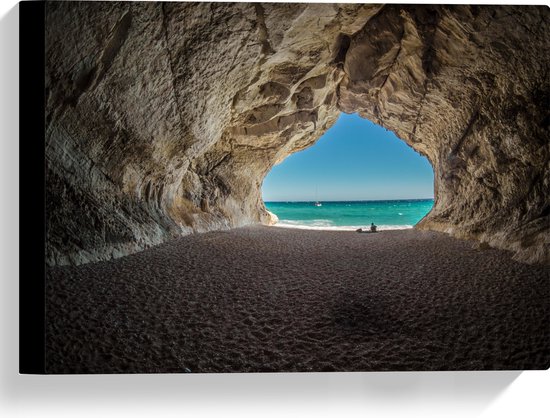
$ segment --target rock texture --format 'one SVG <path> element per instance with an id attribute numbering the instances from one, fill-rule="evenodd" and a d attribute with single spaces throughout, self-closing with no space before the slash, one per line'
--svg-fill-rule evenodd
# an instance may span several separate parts
<path id="1" fill-rule="evenodd" d="M 485 6 L 177 3 L 53 2 L 47 4 L 46 41 L 46 121 L 47 259 L 48 265 L 79 264 L 129 254 L 179 235 L 272 221 L 261 199 L 261 183 L 271 167 L 290 154 L 313 144 L 335 121 L 340 111 L 355 112 L 389 129 L 430 160 L 435 172 L 435 206 L 417 228 L 441 231 L 515 252 L 515 259 L 534 262 L 550 262 L 549 214 L 550 169 L 549 10 L 545 7 Z"/>

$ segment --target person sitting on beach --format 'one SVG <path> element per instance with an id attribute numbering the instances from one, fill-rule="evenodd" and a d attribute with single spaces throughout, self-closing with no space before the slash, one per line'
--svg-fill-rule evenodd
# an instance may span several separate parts
<path id="1" fill-rule="evenodd" d="M 376 232 L 376 230 L 377 226 L 373 223 L 371 223 L 370 230 L 372 232 Z"/>

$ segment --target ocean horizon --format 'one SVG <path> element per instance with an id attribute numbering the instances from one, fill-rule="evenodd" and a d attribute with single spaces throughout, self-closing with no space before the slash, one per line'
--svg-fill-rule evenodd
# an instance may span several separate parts
<path id="1" fill-rule="evenodd" d="M 279 220 L 274 226 L 293 228 L 325 230 L 338 230 L 347 231 L 370 227 L 371 223 L 377 225 L 377 230 L 389 230 L 413 228 L 433 207 L 433 198 L 426 199 L 361 200 L 335 201 L 318 201 L 322 206 L 316 206 L 314 201 L 272 201 L 264 202 L 268 210 L 276 215 Z"/>

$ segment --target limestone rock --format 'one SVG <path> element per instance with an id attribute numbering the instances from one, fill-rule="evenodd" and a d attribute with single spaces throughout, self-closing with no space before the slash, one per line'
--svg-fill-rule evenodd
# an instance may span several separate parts
<path id="1" fill-rule="evenodd" d="M 431 161 L 435 174 L 435 206 L 417 228 L 437 230 L 513 251 L 518 260 L 549 263 L 549 179 L 549 13 L 547 7 L 323 4 L 51 2 L 46 5 L 46 113 L 47 261 L 49 265 L 78 264 L 126 255 L 179 235 L 273 221 L 261 199 L 261 182 L 272 166 L 292 153 L 312 145 L 335 121 L 340 111 L 355 112 L 391 130 Z"/>

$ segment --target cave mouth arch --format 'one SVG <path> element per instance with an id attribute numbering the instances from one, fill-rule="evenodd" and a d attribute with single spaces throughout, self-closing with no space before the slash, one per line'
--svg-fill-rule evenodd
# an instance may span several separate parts
<path id="1" fill-rule="evenodd" d="M 548 135 L 549 61 L 541 52 L 549 49 L 549 8 L 542 6 L 498 6 L 325 4 L 91 3 L 54 2 L 46 4 L 46 181 L 47 263 L 51 265 L 76 264 L 122 256 L 185 234 L 270 222 L 261 197 L 261 182 L 274 163 L 311 144 L 333 124 L 340 112 L 355 113 L 388 129 L 431 161 L 434 171 L 434 207 L 416 228 L 440 231 L 514 252 L 515 259 L 531 262 L 550 262 L 548 235 L 548 198 L 550 181 Z"/>
<path id="2" fill-rule="evenodd" d="M 283 162 L 274 166 L 262 182 L 262 199 L 267 209 L 274 214 L 278 226 L 334 230 L 354 230 L 375 223 L 379 230 L 388 229 L 411 228 L 427 214 L 433 205 L 433 168 L 427 159 L 419 154 L 392 133 L 357 115 L 341 113 L 336 123 L 308 148 L 288 156 Z"/>

